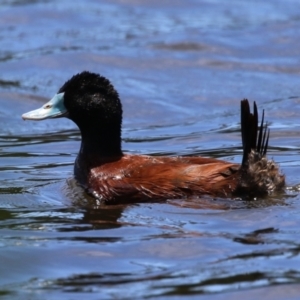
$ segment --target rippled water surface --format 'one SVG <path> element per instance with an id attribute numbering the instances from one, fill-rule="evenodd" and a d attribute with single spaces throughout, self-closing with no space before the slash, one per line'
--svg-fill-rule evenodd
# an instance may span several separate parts
<path id="1" fill-rule="evenodd" d="M 298 185 L 300 181 L 300 84 L 300 2 L 295 0 L 253 1 L 150 0 L 64 1 L 5 0 L 0 3 L 0 260 L 0 297 L 8 299 L 131 299 L 139 298 L 230 299 L 298 299 L 300 292 L 300 198 Z M 100 207 L 75 184 L 72 172 L 80 141 L 79 131 L 70 121 L 58 119 L 35 123 L 21 121 L 21 114 L 40 106 L 54 95 L 62 84 L 74 74 L 84 70 L 98 72 L 110 79 L 120 93 L 124 107 L 123 148 L 126 153 L 177 155 L 201 155 L 241 162 L 241 140 L 239 130 L 239 101 L 245 97 L 257 102 L 260 111 L 264 109 L 271 129 L 270 156 L 279 163 L 287 178 L 287 187 L 283 193 L 250 202 L 226 199 L 176 200 L 163 203 Z"/>

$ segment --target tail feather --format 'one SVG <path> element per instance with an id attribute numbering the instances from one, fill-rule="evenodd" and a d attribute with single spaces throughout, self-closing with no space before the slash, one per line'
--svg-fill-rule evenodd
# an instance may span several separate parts
<path id="1" fill-rule="evenodd" d="M 263 110 L 262 118 L 259 130 L 258 129 L 258 115 L 257 106 L 254 101 L 253 108 L 253 113 L 250 112 L 250 106 L 248 101 L 249 100 L 245 99 L 241 101 L 241 133 L 242 137 L 243 153 L 242 166 L 248 166 L 248 160 L 250 152 L 253 150 L 262 157 L 266 155 L 267 151 L 270 131 L 267 126 L 264 122 L 264 112 Z"/>
<path id="2" fill-rule="evenodd" d="M 285 183 L 285 176 L 281 173 L 277 164 L 272 160 L 268 160 L 266 156 L 268 146 L 270 131 L 265 121 L 264 112 L 263 110 L 262 117 L 259 128 L 258 123 L 258 115 L 256 103 L 254 101 L 253 109 L 253 113 L 251 112 L 248 100 L 245 99 L 241 101 L 241 130 L 243 150 L 243 157 L 240 172 L 240 179 L 235 191 L 236 194 L 245 194 L 249 196 L 264 195 L 283 188 Z"/>

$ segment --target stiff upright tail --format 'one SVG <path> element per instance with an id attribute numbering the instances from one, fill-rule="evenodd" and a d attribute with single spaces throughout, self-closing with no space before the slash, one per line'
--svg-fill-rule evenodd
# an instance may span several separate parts
<path id="1" fill-rule="evenodd" d="M 241 131 L 242 139 L 243 153 L 242 166 L 244 167 L 248 166 L 248 162 L 249 156 L 252 150 L 261 157 L 265 156 L 268 148 L 269 135 L 270 131 L 267 126 L 267 124 L 264 124 L 264 109 L 263 112 L 260 127 L 258 132 L 258 115 L 256 103 L 254 101 L 253 108 L 253 113 L 250 112 L 249 100 L 245 99 L 241 101 Z"/>
<path id="2" fill-rule="evenodd" d="M 276 190 L 280 190 L 285 184 L 285 176 L 281 173 L 277 164 L 272 160 L 267 160 L 266 153 L 268 148 L 269 134 L 269 130 L 267 126 L 264 122 L 264 110 L 262 115 L 262 119 L 260 124 L 260 128 L 258 128 L 258 115 L 256 103 L 254 101 L 253 109 L 253 113 L 250 112 L 250 108 L 248 100 L 241 100 L 241 130 L 243 150 L 243 157 L 240 172 L 240 180 L 235 192 L 238 194 L 245 194 L 249 196 L 263 195 L 268 194 Z"/>

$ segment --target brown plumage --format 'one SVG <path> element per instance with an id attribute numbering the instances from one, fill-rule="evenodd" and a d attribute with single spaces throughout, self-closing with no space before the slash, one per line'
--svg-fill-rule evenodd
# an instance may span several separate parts
<path id="1" fill-rule="evenodd" d="M 250 112 L 248 100 L 241 101 L 241 127 L 243 151 L 242 165 L 215 159 L 199 157 L 177 157 L 133 155 L 123 154 L 121 148 L 121 136 L 122 108 L 118 94 L 108 80 L 98 74 L 83 72 L 74 76 L 61 87 L 57 95 L 41 109 L 23 115 L 23 118 L 37 120 L 56 117 L 65 116 L 74 121 L 80 129 L 82 137 L 81 147 L 74 168 L 75 177 L 94 197 L 106 203 L 114 203 L 154 201 L 195 196 L 208 195 L 222 197 L 234 197 L 240 195 L 254 196 L 259 195 L 265 195 L 280 189 L 284 186 L 284 175 L 280 174 L 279 168 L 273 161 L 266 158 L 269 136 L 269 130 L 264 123 L 264 112 L 259 130 L 258 129 L 258 116 L 256 104 L 254 102 L 254 113 Z"/>

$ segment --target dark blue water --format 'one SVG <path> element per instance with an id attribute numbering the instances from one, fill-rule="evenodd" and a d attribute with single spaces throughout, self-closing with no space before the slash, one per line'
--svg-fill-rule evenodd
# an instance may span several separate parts
<path id="1" fill-rule="evenodd" d="M 116 299 L 150 298 L 219 299 L 298 299 L 300 286 L 300 245 L 298 241 L 300 222 L 300 162 L 300 82 L 300 2 L 291 0 L 257 1 L 144 0 L 106 1 L 1 1 L 0 9 L 0 297 L 7 299 Z M 257 102 L 260 112 L 264 108 L 271 132 L 269 156 L 279 163 L 287 178 L 285 192 L 251 202 L 203 198 L 201 202 L 176 200 L 163 203 L 100 207 L 77 186 L 72 176 L 73 165 L 80 143 L 80 136 L 74 124 L 67 120 L 52 120 L 35 123 L 22 121 L 21 114 L 38 107 L 52 97 L 66 80 L 82 70 L 94 71 L 108 77 L 119 92 L 124 106 L 123 147 L 125 153 L 176 155 L 201 155 L 241 162 L 241 145 L 239 117 L 239 101 L 244 98 Z"/>

